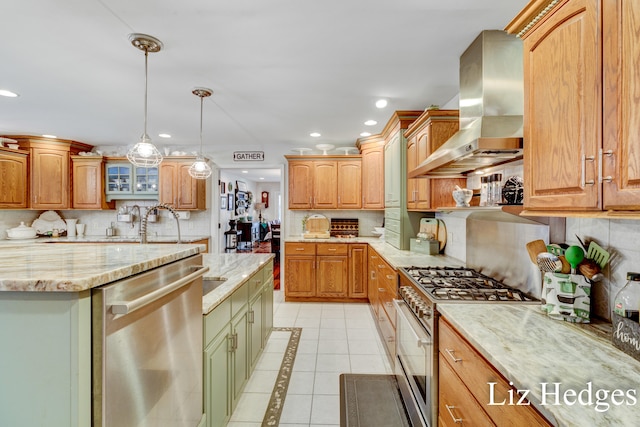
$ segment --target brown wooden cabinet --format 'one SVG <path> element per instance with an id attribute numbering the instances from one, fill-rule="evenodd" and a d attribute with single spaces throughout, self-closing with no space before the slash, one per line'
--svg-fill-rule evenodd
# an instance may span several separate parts
<path id="1" fill-rule="evenodd" d="M 306 298 L 315 297 L 316 293 L 316 271 L 315 267 L 316 259 L 315 243 L 307 243 L 285 242 L 285 258 L 284 285 L 286 298 Z"/>
<path id="2" fill-rule="evenodd" d="M 0 148 L 0 209 L 24 209 L 28 207 L 28 151 L 16 150 L 5 148 Z"/>
<path id="3" fill-rule="evenodd" d="M 115 201 L 107 205 L 104 187 L 104 164 L 102 156 L 79 156 L 71 155 L 72 167 L 72 209 L 91 209 L 95 210 L 115 208 Z"/>
<path id="4" fill-rule="evenodd" d="M 407 140 L 407 174 L 415 169 L 434 151 L 447 141 L 459 128 L 459 115 L 457 110 L 427 110 L 410 125 L 404 133 Z M 427 211 L 442 207 L 454 207 L 455 203 L 451 194 L 457 184 L 461 187 L 466 187 L 466 178 L 407 178 L 407 209 L 413 211 Z"/>
<path id="5" fill-rule="evenodd" d="M 361 205 L 362 182 L 361 171 L 361 161 L 360 156 L 350 155 L 346 156 L 322 156 L 322 159 L 314 159 L 307 156 L 285 156 L 289 164 L 288 170 L 289 190 L 289 209 L 359 209 Z"/>
<path id="6" fill-rule="evenodd" d="M 385 205 L 384 200 L 384 142 L 379 135 L 375 135 L 366 139 L 359 139 L 357 143 L 361 151 L 362 165 L 362 209 L 384 209 Z"/>
<path id="7" fill-rule="evenodd" d="M 546 10 L 542 0 L 534 0 L 507 27 L 508 32 L 520 34 L 524 42 L 524 69 L 525 89 L 524 158 L 525 208 L 527 212 L 554 212 L 559 215 L 587 212 L 594 216 L 603 210 L 640 210 L 640 142 L 636 136 L 640 131 L 640 112 L 636 107 L 635 94 L 640 88 L 640 79 L 635 69 L 640 55 L 640 45 L 635 28 L 640 15 L 640 3 L 617 0 L 583 0 L 561 1 L 553 8 Z"/>
<path id="8" fill-rule="evenodd" d="M 393 360 L 395 360 L 395 320 L 396 316 L 395 309 L 393 305 L 393 299 L 397 298 L 397 284 L 398 276 L 396 270 L 392 267 L 373 249 L 369 248 L 368 266 L 369 274 L 369 279 L 368 283 L 369 291 L 368 297 L 374 313 L 379 331 L 385 344 L 386 350 Z"/>
<path id="9" fill-rule="evenodd" d="M 75 141 L 31 136 L 11 136 L 11 138 L 17 140 L 21 149 L 29 150 L 30 197 L 29 208 L 34 209 L 54 210 L 71 208 L 71 174 L 70 155 L 75 155 L 82 151 L 91 151 L 92 146 Z"/>
<path id="10" fill-rule="evenodd" d="M 195 158 L 172 159 L 166 159 L 160 164 L 159 179 L 159 201 L 170 205 L 177 209 L 186 210 L 202 210 L 206 209 L 206 180 L 195 179 L 190 176 L 188 171 Z"/>
<path id="11" fill-rule="evenodd" d="M 285 265 L 284 280 L 285 300 L 290 301 L 323 301 L 366 302 L 367 298 L 366 264 L 367 256 L 367 244 L 292 242 L 285 242 Z"/>
<path id="12" fill-rule="evenodd" d="M 348 257 L 349 261 L 349 272 L 348 285 L 349 283 L 348 295 L 353 298 L 367 298 L 368 290 L 368 244 L 349 244 L 349 253 Z"/>
<path id="13" fill-rule="evenodd" d="M 439 419 L 446 425 L 459 425 L 461 418 L 464 425 L 533 426 L 550 426 L 548 422 L 532 405 L 488 405 L 492 398 L 489 384 L 493 384 L 493 402 L 501 402 L 512 394 L 516 400 L 520 398 L 517 392 L 497 370 L 476 351 L 474 347 L 457 332 L 444 318 L 439 318 Z"/>

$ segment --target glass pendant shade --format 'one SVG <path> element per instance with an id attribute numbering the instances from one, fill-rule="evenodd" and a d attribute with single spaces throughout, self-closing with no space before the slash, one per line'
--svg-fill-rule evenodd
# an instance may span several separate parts
<path id="1" fill-rule="evenodd" d="M 190 176 L 196 179 L 206 179 L 210 177 L 212 173 L 212 169 L 205 158 L 202 151 L 202 128 L 203 106 L 204 97 L 208 97 L 212 95 L 213 91 L 211 89 L 200 87 L 192 89 L 192 93 L 200 98 L 200 151 L 195 160 L 188 170 Z"/>
<path id="2" fill-rule="evenodd" d="M 147 133 L 147 100 L 148 54 L 150 52 L 157 52 L 161 50 L 163 46 L 162 42 L 154 37 L 143 34 L 135 33 L 129 35 L 129 39 L 134 47 L 135 47 L 145 52 L 145 84 L 144 107 L 144 132 L 140 141 L 131 149 L 127 152 L 127 159 L 134 165 L 138 167 L 156 167 L 163 161 L 163 156 L 152 142 Z"/>

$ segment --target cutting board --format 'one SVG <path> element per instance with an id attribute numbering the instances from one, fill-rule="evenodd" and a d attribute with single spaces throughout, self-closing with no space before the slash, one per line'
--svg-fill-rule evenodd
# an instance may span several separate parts
<path id="1" fill-rule="evenodd" d="M 315 214 L 308 217 L 305 226 L 305 231 L 304 238 L 330 238 L 330 223 L 329 219 L 322 215 Z"/>
<path id="2" fill-rule="evenodd" d="M 439 241 L 440 251 L 442 251 L 446 244 L 447 232 L 445 223 L 442 220 L 434 218 L 422 218 L 420 221 L 420 231 L 421 235 L 426 234 L 427 236 L 432 235 Z"/>

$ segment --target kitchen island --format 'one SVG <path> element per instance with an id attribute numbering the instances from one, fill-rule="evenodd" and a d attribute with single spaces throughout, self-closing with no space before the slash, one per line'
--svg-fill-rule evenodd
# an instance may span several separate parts
<path id="1" fill-rule="evenodd" d="M 203 246 L 197 245 L 68 244 L 63 245 L 20 243 L 14 242 L 0 245 L 0 340 L 2 347 L 0 354 L 0 426 L 92 426 L 92 314 L 91 289 L 199 254 Z"/>
<path id="2" fill-rule="evenodd" d="M 538 305 L 500 304 L 452 304 L 440 304 L 437 311 L 489 362 L 518 390 L 528 390 L 527 398 L 552 424 L 560 426 L 628 426 L 637 425 L 640 409 L 638 390 L 640 386 L 640 362 L 617 349 L 609 341 L 588 332 L 584 328 L 565 322 L 551 319 L 542 313 Z M 492 402 L 477 402 L 482 406 Z M 497 398 L 495 404 L 502 404 Z"/>

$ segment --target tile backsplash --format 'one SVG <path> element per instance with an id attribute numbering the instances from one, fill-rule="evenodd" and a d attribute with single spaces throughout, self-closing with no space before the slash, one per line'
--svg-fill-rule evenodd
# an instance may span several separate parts
<path id="1" fill-rule="evenodd" d="M 133 223 L 117 222 L 117 213 L 122 205 L 132 206 L 136 204 L 140 206 L 144 215 L 144 207 L 154 205 L 156 201 L 116 201 L 116 210 L 64 210 L 56 211 L 63 219 L 72 218 L 77 218 L 79 223 L 86 224 L 85 235 L 105 236 L 107 227 L 113 223 L 116 230 L 116 236 L 137 237 L 139 229 L 137 217 Z M 211 236 L 210 211 L 191 211 L 189 220 L 180 220 L 180 231 L 182 236 Z M 0 239 L 6 239 L 6 230 L 18 226 L 22 220 L 29 226 L 44 211 L 26 210 L 0 210 Z M 155 223 L 148 223 L 148 235 L 171 236 L 177 235 L 177 229 L 172 215 L 164 210 L 159 210 L 159 220 Z"/>

